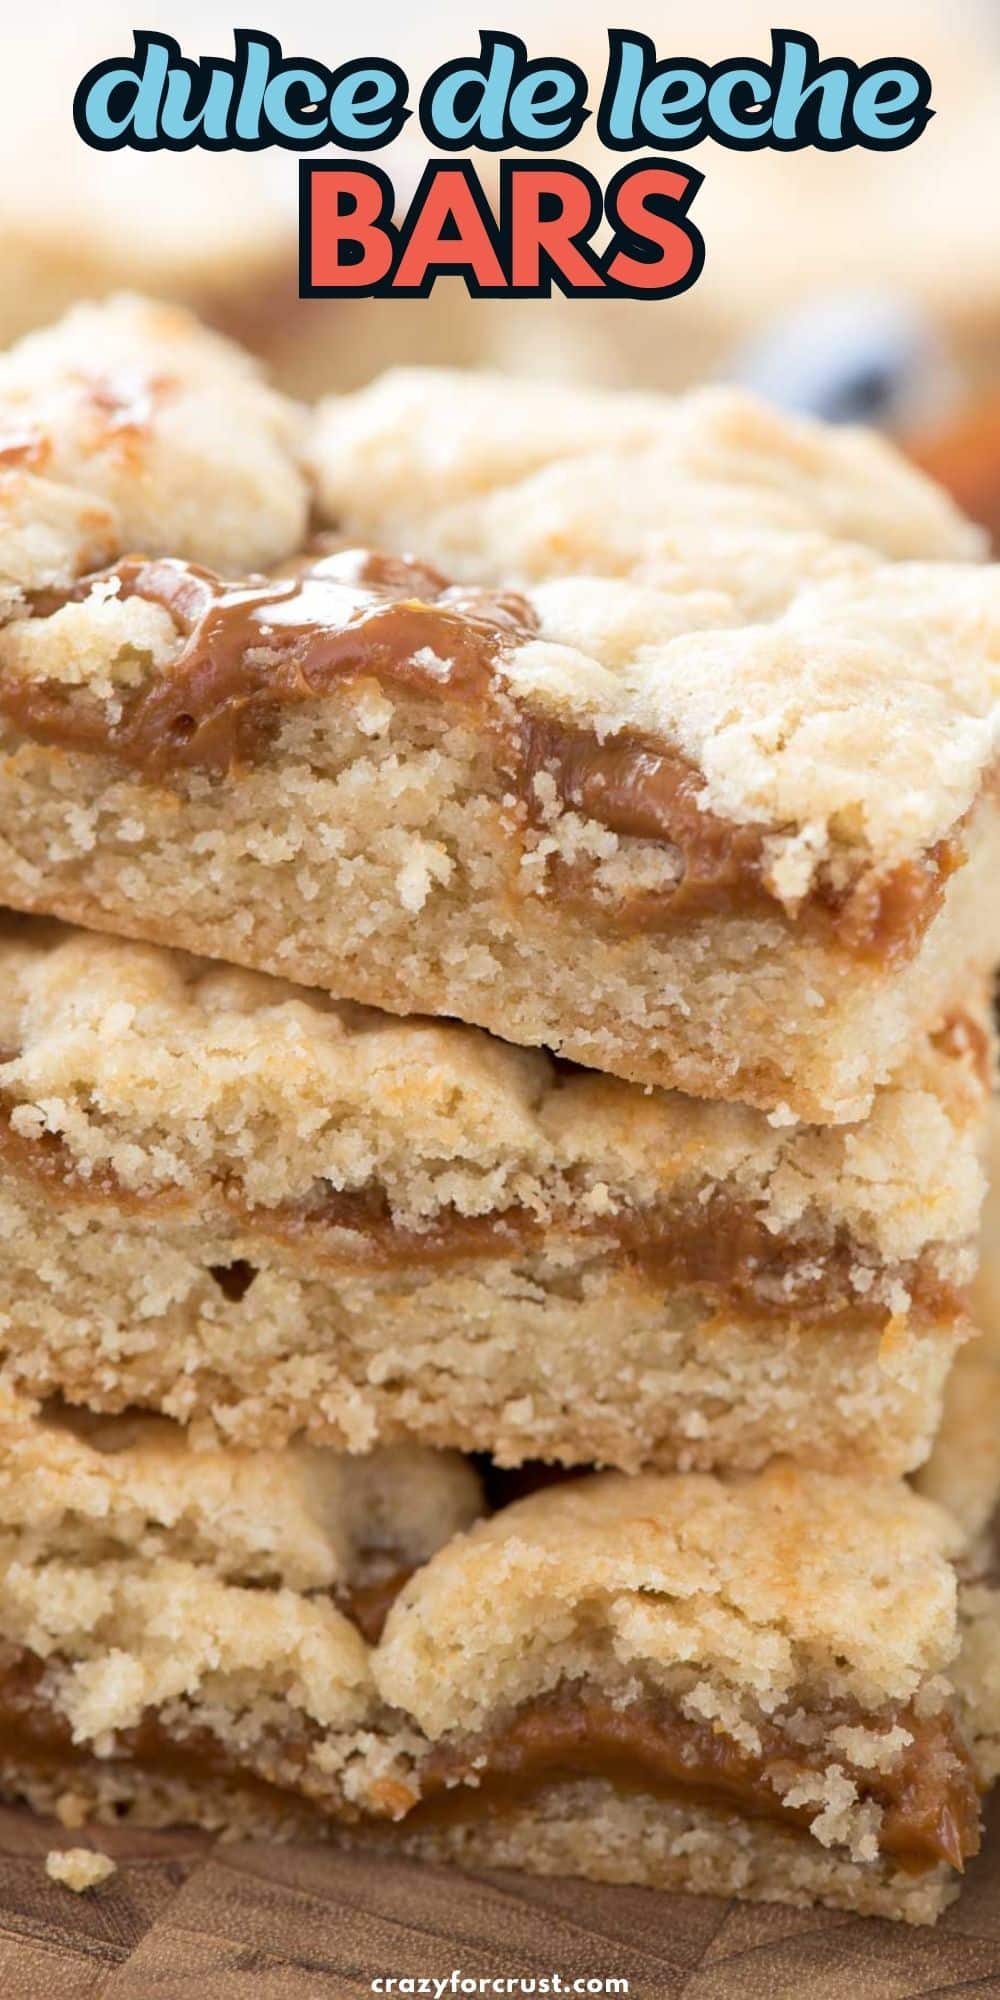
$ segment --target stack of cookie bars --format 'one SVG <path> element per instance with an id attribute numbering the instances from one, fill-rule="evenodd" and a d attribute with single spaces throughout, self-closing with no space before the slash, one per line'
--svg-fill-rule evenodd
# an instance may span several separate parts
<path id="1" fill-rule="evenodd" d="M 985 1239 L 984 1339 L 968 1344 L 992 1080 L 987 979 L 1000 955 L 1000 816 L 994 780 L 1000 689 L 1000 578 L 949 501 L 875 438 L 793 422 L 721 390 L 672 401 L 405 372 L 307 415 L 271 392 L 240 353 L 170 310 L 120 299 L 27 340 L 0 361 L 0 1014 L 0 1783 L 71 1824 L 115 1813 L 243 1831 L 326 1832 L 397 1852 L 934 1919 L 979 1841 L 980 1796 L 1000 1766 L 1000 1619 L 986 1537 L 1000 1466 L 1000 1218 Z"/>

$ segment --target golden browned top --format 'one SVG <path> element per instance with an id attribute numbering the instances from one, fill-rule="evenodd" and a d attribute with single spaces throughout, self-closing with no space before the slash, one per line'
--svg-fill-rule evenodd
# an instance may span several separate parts
<path id="1" fill-rule="evenodd" d="M 673 1687 L 678 1668 L 773 1710 L 798 1689 L 824 1689 L 831 1699 L 855 1698 L 867 1709 L 912 1696 L 925 1677 L 944 1671 L 957 1648 L 955 1582 L 951 1560 L 962 1548 L 961 1531 L 946 1513 L 897 1482 L 856 1481 L 778 1462 L 762 1474 L 739 1478 L 605 1474 L 544 1489 L 457 1537 L 409 1582 L 392 1610 L 374 1666 L 378 1684 L 388 1699 L 409 1711 L 432 1738 L 457 1727 L 476 1729 L 492 1714 L 584 1673 L 620 1690 L 632 1672 L 650 1686 Z M 470 1617 L 468 1607 L 489 1600 L 489 1619 Z"/>

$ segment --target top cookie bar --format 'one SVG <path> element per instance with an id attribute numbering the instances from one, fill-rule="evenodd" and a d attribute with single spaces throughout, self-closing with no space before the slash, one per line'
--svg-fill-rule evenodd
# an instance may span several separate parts
<path id="1" fill-rule="evenodd" d="M 858 1118 L 911 1042 L 1000 951 L 1000 908 L 986 890 L 1000 857 L 1000 826 L 992 783 L 1000 692 L 1000 572 L 978 564 L 979 536 L 932 486 L 875 438 L 788 421 L 729 391 L 668 399 L 592 394 L 448 375 L 392 376 L 308 419 L 263 387 L 247 360 L 181 315 L 128 300 L 84 310 L 0 360 L 0 891 L 14 905 L 251 964 L 393 1010 L 451 1014 L 617 1074 L 824 1122 Z"/>

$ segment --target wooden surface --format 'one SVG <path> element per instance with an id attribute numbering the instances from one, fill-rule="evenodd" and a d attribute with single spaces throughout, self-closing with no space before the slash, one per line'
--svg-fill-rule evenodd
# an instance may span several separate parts
<path id="1" fill-rule="evenodd" d="M 352 2000 L 369 1994 L 375 1976 L 491 1977 L 627 1978 L 630 2000 L 901 2000 L 933 1995 L 975 2000 L 1000 1995 L 1000 1810 L 994 1811 L 992 1837 L 969 1874 L 963 1896 L 933 1932 L 821 1913 L 505 1875 L 473 1878 L 314 1847 L 219 1846 L 196 1834 L 150 1835 L 108 1828 L 96 1842 L 0 1807 L 0 1995 L 3 2000 Z M 102 1887 L 81 1897 L 48 1880 L 43 1863 L 49 1847 L 96 1844 L 117 1858 L 119 1871 Z"/>

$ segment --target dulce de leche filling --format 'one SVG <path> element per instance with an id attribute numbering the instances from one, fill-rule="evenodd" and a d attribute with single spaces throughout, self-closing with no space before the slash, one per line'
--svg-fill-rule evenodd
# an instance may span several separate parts
<path id="1" fill-rule="evenodd" d="M 337 1591 L 334 1596 L 337 1606 L 356 1627 L 369 1645 L 375 1645 L 381 1637 L 388 1616 L 398 1596 L 414 1573 L 414 1566 L 399 1562 L 381 1576 L 366 1583 L 357 1583 Z"/>
<path id="2" fill-rule="evenodd" d="M 784 1796 L 810 1772 L 821 1776 L 832 1760 L 823 1742 L 805 1749 L 777 1720 L 755 1724 L 760 1748 L 752 1751 L 703 1719 L 684 1715 L 666 1699 L 639 1700 L 619 1708 L 598 1691 L 571 1686 L 518 1708 L 501 1728 L 469 1742 L 435 1747 L 418 1774 L 424 1808 L 465 1811 L 461 1788 L 474 1787 L 475 1811 L 518 1798 L 558 1779 L 600 1777 L 622 1790 L 639 1791 L 807 1829 L 820 1807 L 786 1803 Z M 886 1771 L 848 1769 L 862 1798 L 880 1806 L 879 1851 L 915 1869 L 943 1862 L 959 1870 L 979 1847 L 979 1802 L 968 1756 L 948 1712 L 921 1718 L 908 1706 L 878 1717 L 877 1730 L 901 1726 L 912 1740 Z"/>
<path id="3" fill-rule="evenodd" d="M 692 916 L 761 914 L 788 919 L 767 881 L 767 826 L 731 821 L 705 808 L 703 773 L 676 748 L 628 729 L 601 740 L 590 728 L 551 720 L 524 708 L 503 669 L 513 650 L 537 631 L 535 613 L 522 596 L 451 586 L 433 568 L 367 551 L 343 550 L 309 557 L 290 574 L 230 584 L 189 562 L 130 558 L 62 593 L 37 593 L 31 611 L 40 618 L 88 595 L 96 581 L 166 609 L 178 630 L 181 650 L 167 671 L 143 687 L 123 691 L 115 713 L 56 683 L 0 675 L 0 712 L 31 740 L 113 757 L 155 779 L 189 768 L 226 775 L 263 758 L 289 707 L 322 697 L 338 685 L 372 680 L 403 696 L 430 701 L 482 727 L 492 741 L 505 800 L 515 800 L 523 829 L 540 819 L 534 779 L 547 773 L 560 802 L 622 837 L 666 845 L 675 865 L 665 886 L 606 896 L 595 888 L 593 863 L 553 861 L 553 880 L 563 903 L 585 902 L 594 918 L 630 929 L 664 930 Z M 948 839 L 886 872 L 860 866 L 846 884 L 817 883 L 804 899 L 794 921 L 819 924 L 850 954 L 890 961 L 911 955 L 941 904 L 946 882 L 962 856 Z"/>
<path id="4" fill-rule="evenodd" d="M 777 1722 L 758 1723 L 759 1749 L 752 1752 L 705 1721 L 685 1716 L 666 1699 L 646 1699 L 619 1708 L 598 1690 L 577 1684 L 522 1705 L 500 1727 L 481 1737 L 433 1746 L 417 1764 L 410 1783 L 377 1784 L 360 1816 L 418 1822 L 499 1815 L 550 1786 L 581 1779 L 599 1779 L 622 1793 L 639 1794 L 753 1821 L 766 1821 L 806 1835 L 820 1805 L 787 1804 L 784 1796 L 811 1774 L 821 1777 L 832 1760 L 822 1741 L 806 1749 Z M 979 1802 L 969 1758 L 948 1711 L 924 1718 L 904 1706 L 881 1714 L 870 1729 L 905 1728 L 911 1742 L 885 1771 L 845 1769 L 856 1781 L 859 1798 L 880 1806 L 879 1852 L 914 1872 L 943 1863 L 960 1870 L 979 1847 Z M 239 1755 L 193 1714 L 183 1731 L 152 1708 L 137 1726 L 117 1733 L 106 1769 L 128 1764 L 196 1785 L 210 1777 L 275 1799 L 297 1798 L 325 1818 L 357 1820 L 360 1812 L 314 1770 L 311 1752 L 320 1732 L 298 1717 L 285 1733 L 273 1727 Z M 0 1755 L 19 1770 L 88 1764 L 88 1750 L 73 1742 L 68 1723 L 44 1691 L 44 1662 L 24 1650 L 11 1658 L 0 1676 Z"/>

